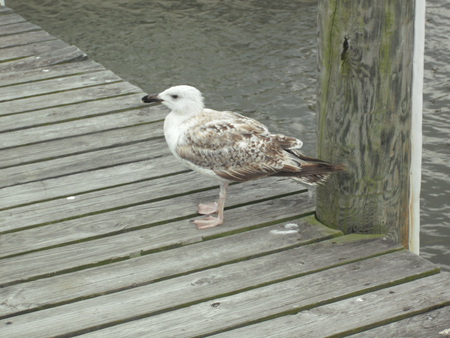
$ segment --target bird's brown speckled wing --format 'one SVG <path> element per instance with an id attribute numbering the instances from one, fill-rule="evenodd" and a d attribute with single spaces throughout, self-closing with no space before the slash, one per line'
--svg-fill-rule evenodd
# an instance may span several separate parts
<path id="1" fill-rule="evenodd" d="M 302 144 L 300 140 L 282 135 L 271 135 L 265 126 L 257 121 L 232 112 L 223 112 L 209 111 L 195 117 L 196 122 L 188 121 L 190 127 L 178 141 L 177 152 L 180 157 L 191 162 L 200 167 L 211 169 L 220 177 L 235 181 L 245 181 L 272 175 L 280 171 L 299 171 L 299 165 L 291 154 L 283 149 L 300 148 Z"/>

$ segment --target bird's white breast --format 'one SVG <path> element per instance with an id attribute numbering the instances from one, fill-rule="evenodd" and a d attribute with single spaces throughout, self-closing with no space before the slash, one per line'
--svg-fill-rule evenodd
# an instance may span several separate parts
<path id="1" fill-rule="evenodd" d="M 179 138 L 182 133 L 181 129 L 181 125 L 180 125 L 176 115 L 172 112 L 166 116 L 164 123 L 164 135 L 169 148 L 174 155 L 177 156 L 175 151 L 176 149 L 177 143 Z"/>
<path id="2" fill-rule="evenodd" d="M 215 174 L 213 170 L 201 167 L 191 162 L 180 157 L 177 152 L 177 148 L 179 144 L 185 144 L 185 136 L 187 132 L 197 121 L 189 116 L 181 116 L 175 112 L 172 111 L 165 119 L 164 124 L 164 133 L 166 141 L 170 150 L 175 157 L 184 165 L 191 169 L 200 173 L 211 177 L 217 180 L 226 181 L 222 179 Z"/>
<path id="3" fill-rule="evenodd" d="M 169 148 L 174 155 L 178 158 L 176 151 L 177 146 L 179 143 L 184 141 L 187 130 L 195 123 L 195 119 L 193 119 L 189 116 L 184 116 L 172 111 L 172 112 L 167 115 L 164 122 L 164 132 L 165 138 Z"/>

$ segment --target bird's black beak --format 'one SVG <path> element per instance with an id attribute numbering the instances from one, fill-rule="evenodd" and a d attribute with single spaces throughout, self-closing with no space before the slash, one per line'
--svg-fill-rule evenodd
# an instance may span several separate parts
<path id="1" fill-rule="evenodd" d="M 142 101 L 145 103 L 150 103 L 154 102 L 161 103 L 163 100 L 157 97 L 158 95 L 156 94 L 154 95 L 147 95 L 142 98 Z"/>

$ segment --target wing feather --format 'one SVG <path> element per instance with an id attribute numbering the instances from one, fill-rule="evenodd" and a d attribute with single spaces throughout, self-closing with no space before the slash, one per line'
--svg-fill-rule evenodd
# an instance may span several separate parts
<path id="1" fill-rule="evenodd" d="M 193 121 L 186 121 L 190 124 L 182 138 L 178 141 L 177 152 L 180 157 L 200 167 L 211 169 L 220 177 L 235 181 L 245 181 L 272 175 L 282 170 L 287 171 L 299 171 L 299 165 L 294 160 L 292 155 L 283 149 L 299 149 L 302 144 L 300 140 L 282 135 L 272 135 L 264 125 L 255 120 L 233 112 L 220 112 L 209 110 L 200 115 L 197 115 Z"/>

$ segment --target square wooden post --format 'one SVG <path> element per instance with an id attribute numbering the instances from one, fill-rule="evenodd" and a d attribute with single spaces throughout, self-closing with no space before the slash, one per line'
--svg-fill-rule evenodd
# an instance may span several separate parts
<path id="1" fill-rule="evenodd" d="M 319 158 L 346 165 L 347 171 L 333 176 L 326 184 L 318 187 L 316 213 L 318 220 L 327 225 L 342 230 L 346 233 L 385 233 L 409 248 L 411 221 L 418 215 L 411 210 L 418 207 L 418 201 L 411 202 L 413 195 L 420 191 L 420 154 L 416 151 L 421 148 L 421 138 L 416 139 L 420 144 L 414 149 L 412 142 L 417 133 L 421 131 L 413 114 L 413 96 L 421 95 L 421 79 L 416 78 L 416 88 L 413 90 L 413 74 L 414 62 L 421 62 L 414 58 L 415 53 L 423 53 L 415 44 L 415 27 L 416 7 L 415 0 L 398 1 L 394 0 L 319 0 L 319 47 L 318 116 L 317 125 Z M 414 111 L 421 113 L 421 100 Z"/>

